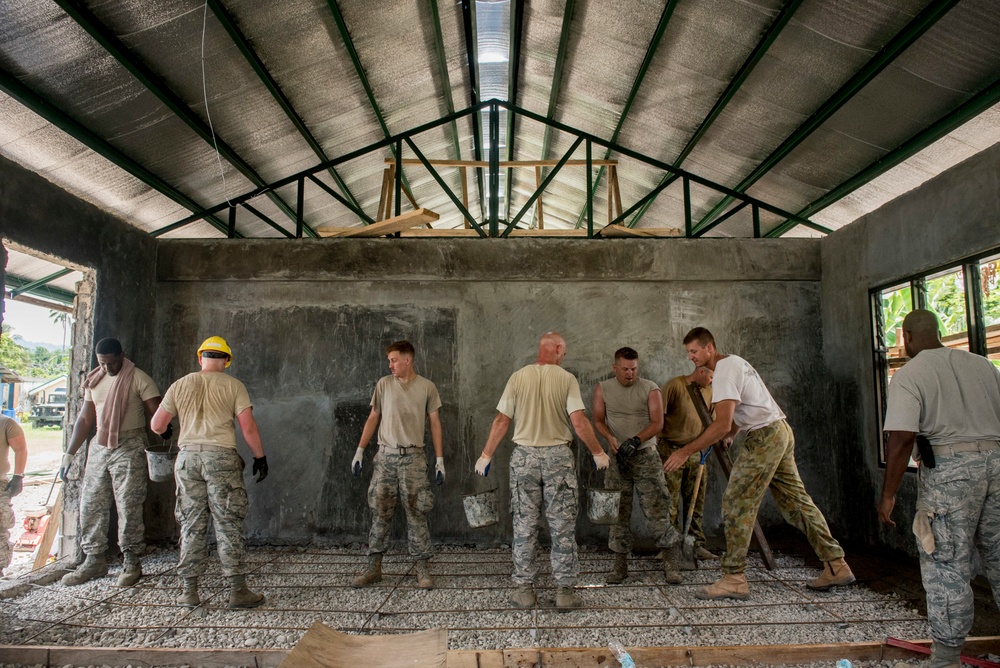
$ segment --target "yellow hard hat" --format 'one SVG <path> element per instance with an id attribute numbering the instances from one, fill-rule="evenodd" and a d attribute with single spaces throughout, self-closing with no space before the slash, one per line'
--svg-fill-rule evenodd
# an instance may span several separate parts
<path id="1" fill-rule="evenodd" d="M 226 369 L 231 364 L 233 355 L 227 342 L 221 336 L 212 336 L 205 340 L 200 346 L 197 353 L 199 359 L 204 351 L 211 351 L 225 353 L 228 357 L 226 364 Z"/>

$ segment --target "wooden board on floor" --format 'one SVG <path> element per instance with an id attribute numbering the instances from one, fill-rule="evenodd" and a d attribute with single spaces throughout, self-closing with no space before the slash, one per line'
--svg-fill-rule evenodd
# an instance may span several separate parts
<path id="1" fill-rule="evenodd" d="M 434 211 L 424 208 L 421 208 L 365 226 L 357 227 L 345 227 L 321 226 L 316 228 L 317 234 L 322 237 L 374 237 L 388 235 L 439 220 L 440 216 Z"/>
<path id="2" fill-rule="evenodd" d="M 62 513 L 63 486 L 61 485 L 51 512 L 50 517 L 36 551 L 32 570 L 37 570 L 43 566 L 47 562 L 56 534 L 57 536 Z"/>
<path id="3" fill-rule="evenodd" d="M 677 228 L 629 228 L 619 224 L 615 224 L 606 226 L 600 230 L 600 235 L 606 237 L 634 237 L 638 238 L 647 237 L 678 237 L 682 236 L 681 230 Z"/>
<path id="4" fill-rule="evenodd" d="M 388 668 L 405 664 L 414 668 L 444 668 L 447 664 L 447 630 L 439 628 L 404 634 L 372 635 L 353 635 L 337 631 L 317 621 L 310 628 L 281 663 L 281 668 L 352 668 L 364 666 Z"/>

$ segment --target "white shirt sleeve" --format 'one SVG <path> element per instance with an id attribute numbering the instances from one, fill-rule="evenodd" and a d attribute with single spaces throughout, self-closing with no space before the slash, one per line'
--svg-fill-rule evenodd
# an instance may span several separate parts
<path id="1" fill-rule="evenodd" d="M 888 389 L 886 414 L 882 431 L 896 431 L 919 432 L 921 409 L 919 398 L 905 375 L 900 377 L 901 369 L 891 381 Z"/>

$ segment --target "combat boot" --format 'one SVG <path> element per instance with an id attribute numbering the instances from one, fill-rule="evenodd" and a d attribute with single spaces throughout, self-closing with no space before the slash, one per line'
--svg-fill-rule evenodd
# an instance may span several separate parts
<path id="1" fill-rule="evenodd" d="M 826 591 L 833 587 L 847 585 L 853 583 L 856 579 L 850 568 L 842 557 L 825 563 L 822 572 L 819 577 L 807 583 L 807 587 L 813 590 Z"/>
<path id="2" fill-rule="evenodd" d="M 382 558 L 382 553 L 374 553 L 369 555 L 368 565 L 365 571 L 355 577 L 352 581 L 352 587 L 357 588 L 363 587 L 375 583 L 380 582 L 382 578 L 382 572 L 381 568 Z"/>
<path id="3" fill-rule="evenodd" d="M 193 608 L 199 606 L 201 602 L 198 593 L 198 579 L 195 575 L 194 577 L 185 577 L 183 581 L 183 587 L 181 595 L 176 600 L 177 604 L 183 606 Z"/>
<path id="4" fill-rule="evenodd" d="M 130 551 L 126 551 L 123 555 L 123 567 L 117 581 L 118 587 L 129 587 L 134 585 L 138 582 L 142 575 L 141 561 L 137 553 Z"/>
<path id="5" fill-rule="evenodd" d="M 720 558 L 716 555 L 703 546 L 697 546 L 695 549 L 695 559 L 703 561 L 713 560 L 717 560 Z"/>
<path id="6" fill-rule="evenodd" d="M 61 581 L 64 586 L 74 586 L 82 584 L 96 578 L 103 577 L 108 574 L 108 566 L 107 559 L 102 555 L 87 555 L 85 561 L 73 571 L 63 576 Z"/>
<path id="7" fill-rule="evenodd" d="M 427 560 L 423 559 L 416 562 L 416 571 L 417 587 L 423 589 L 432 589 L 434 586 L 434 582 L 429 574 Z"/>
<path id="8" fill-rule="evenodd" d="M 516 589 L 515 593 L 511 595 L 510 602 L 518 608 L 530 608 L 534 606 L 536 602 L 536 597 L 532 584 L 521 585 Z"/>
<path id="9" fill-rule="evenodd" d="M 673 548 L 662 552 L 662 565 L 666 582 L 669 584 L 681 584 L 683 580 L 677 566 L 676 552 L 678 548 Z"/>
<path id="10" fill-rule="evenodd" d="M 611 571 L 606 577 L 606 584 L 621 584 L 628 577 L 628 557 L 626 553 L 616 553 L 614 565 Z"/>
<path id="11" fill-rule="evenodd" d="M 719 580 L 699 591 L 695 593 L 696 598 L 703 600 L 711 600 L 729 598 L 740 600 L 745 600 L 749 598 L 749 589 L 745 574 L 725 574 Z"/>
<path id="12" fill-rule="evenodd" d="M 230 595 L 228 608 L 232 609 L 249 608 L 256 607 L 264 603 L 265 599 L 264 595 L 256 593 L 248 589 L 245 580 L 245 575 L 234 575 L 228 577 L 230 584 Z"/>
<path id="13" fill-rule="evenodd" d="M 581 608 L 585 605 L 581 596 L 571 587 L 558 587 L 556 595 L 556 607 L 559 612 L 565 612 Z"/>
<path id="14" fill-rule="evenodd" d="M 919 664 L 917 668 L 961 668 L 961 647 L 950 647 L 937 642 L 933 642 L 931 654 L 930 658 L 926 661 Z M 913 664 L 897 663 L 894 668 L 914 668 Z"/>

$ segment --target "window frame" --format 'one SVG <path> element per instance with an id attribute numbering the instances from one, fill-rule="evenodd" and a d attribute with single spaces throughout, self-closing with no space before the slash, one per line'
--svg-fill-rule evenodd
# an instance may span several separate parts
<path id="1" fill-rule="evenodd" d="M 947 272 L 961 270 L 963 274 L 967 333 L 969 351 L 988 358 L 988 354 L 980 266 L 981 261 L 988 259 L 995 261 L 1000 253 L 1000 248 L 993 248 L 988 250 L 914 274 L 883 283 L 869 290 L 869 298 L 873 361 L 873 378 L 875 394 L 876 440 L 878 444 L 878 464 L 880 468 L 885 468 L 885 436 L 882 428 L 886 411 L 889 379 L 888 350 L 886 346 L 882 308 L 882 293 L 910 286 L 913 309 L 927 308 L 926 279 Z M 910 472 L 917 469 L 909 467 Z"/>

